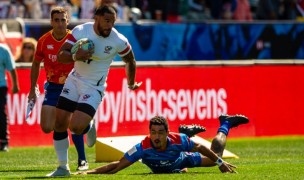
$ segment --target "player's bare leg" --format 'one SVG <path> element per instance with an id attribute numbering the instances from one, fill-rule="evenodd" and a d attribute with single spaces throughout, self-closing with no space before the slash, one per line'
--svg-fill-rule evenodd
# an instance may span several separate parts
<path id="1" fill-rule="evenodd" d="M 43 132 L 47 134 L 52 132 L 54 129 L 55 122 L 56 118 L 55 113 L 56 115 L 56 107 L 54 106 L 47 105 L 43 105 L 41 111 L 41 120 L 40 125 Z"/>
<path id="2" fill-rule="evenodd" d="M 88 126 L 93 118 L 94 117 L 92 117 L 86 113 L 85 113 L 81 111 L 77 110 L 74 112 L 69 125 L 69 129 L 76 134 L 82 134 L 84 131 Z"/>
<path id="3" fill-rule="evenodd" d="M 248 118 L 242 115 L 232 115 L 234 116 L 226 115 L 221 115 L 219 116 L 220 126 L 217 133 L 217 134 L 213 140 L 212 139 L 211 150 L 212 150 L 221 157 L 222 157 L 226 144 L 226 139 L 228 135 L 230 129 L 238 126 L 242 124 L 246 124 L 249 122 Z"/>
<path id="4" fill-rule="evenodd" d="M 220 132 L 219 131 L 213 140 L 212 139 L 211 150 L 214 152 L 220 157 L 222 157 L 226 144 L 226 137 L 227 137 L 224 133 Z"/>
<path id="5" fill-rule="evenodd" d="M 71 118 L 72 114 L 73 113 L 60 109 L 56 108 L 56 120 L 53 137 L 54 142 L 54 146 L 57 156 L 59 165 L 57 169 L 51 173 L 50 173 L 45 176 L 49 177 L 68 176 L 70 176 L 70 170 L 68 162 L 68 158 L 69 138 L 67 130 L 69 125 L 70 116 Z"/>

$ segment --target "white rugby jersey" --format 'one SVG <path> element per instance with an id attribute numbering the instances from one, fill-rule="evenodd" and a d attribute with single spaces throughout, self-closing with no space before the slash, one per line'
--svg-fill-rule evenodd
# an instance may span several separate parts
<path id="1" fill-rule="evenodd" d="M 93 27 L 94 22 L 89 22 L 84 24 L 76 26 L 72 31 L 72 35 L 65 41 L 73 45 L 74 45 L 76 41 L 82 38 L 87 38 L 93 41 L 95 46 L 95 50 L 91 60 L 81 61 L 76 61 L 74 67 L 69 76 L 71 76 L 80 80 L 85 83 L 89 83 L 92 87 L 93 86 L 99 90 L 104 91 L 106 85 L 106 81 L 111 63 L 113 62 L 113 58 L 118 54 L 122 57 L 131 51 L 131 46 L 128 41 L 126 37 L 118 32 L 114 27 L 109 36 L 105 38 L 96 34 Z"/>

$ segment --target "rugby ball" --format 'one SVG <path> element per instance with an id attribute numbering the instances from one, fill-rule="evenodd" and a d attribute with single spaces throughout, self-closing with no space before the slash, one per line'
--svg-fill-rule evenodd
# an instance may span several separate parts
<path id="1" fill-rule="evenodd" d="M 80 47 L 85 50 L 88 50 L 93 49 L 94 51 L 94 45 L 93 41 L 87 38 L 81 38 L 83 39 L 79 39 L 73 46 L 71 50 L 72 55 L 73 54 L 77 52 Z"/>

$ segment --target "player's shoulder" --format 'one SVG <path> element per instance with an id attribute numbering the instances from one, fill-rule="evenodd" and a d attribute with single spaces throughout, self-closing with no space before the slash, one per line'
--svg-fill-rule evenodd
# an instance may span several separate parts
<path id="1" fill-rule="evenodd" d="M 151 141 L 151 140 L 150 136 L 146 136 L 141 142 L 142 143 L 140 143 L 142 148 L 145 149 L 147 149 L 152 148 Z"/>
<path id="2" fill-rule="evenodd" d="M 38 42 L 42 42 L 49 38 L 50 37 L 52 37 L 52 30 L 51 30 L 47 32 L 41 36 L 38 40 Z"/>
<path id="3" fill-rule="evenodd" d="M 80 39 L 84 37 L 89 37 L 93 36 L 94 33 L 92 32 L 94 31 L 93 24 L 92 22 L 88 22 L 83 24 L 78 25 L 72 29 L 72 36 L 76 39 Z"/>
<path id="4" fill-rule="evenodd" d="M 113 38 L 117 40 L 121 40 L 125 41 L 127 38 L 116 29 L 114 28 L 112 28 L 112 31 L 110 35 L 112 39 Z"/>
<path id="5" fill-rule="evenodd" d="M 0 48 L 6 51 L 9 50 L 9 46 L 7 44 L 1 43 L 0 44 Z"/>
<path id="6" fill-rule="evenodd" d="M 74 27 L 72 31 L 80 31 L 85 29 L 90 28 L 93 26 L 93 22 L 85 22 L 87 23 L 80 24 Z"/>

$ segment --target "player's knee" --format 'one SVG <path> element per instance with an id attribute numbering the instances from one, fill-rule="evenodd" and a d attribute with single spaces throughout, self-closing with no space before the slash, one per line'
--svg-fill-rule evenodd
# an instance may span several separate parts
<path id="1" fill-rule="evenodd" d="M 53 127 L 48 126 L 41 124 L 41 128 L 43 132 L 47 134 L 52 132 L 53 131 Z"/>
<path id="2" fill-rule="evenodd" d="M 47 134 L 52 132 L 53 130 L 53 128 L 47 128 L 49 127 L 45 128 L 47 127 L 42 127 L 42 131 Z"/>
<path id="3" fill-rule="evenodd" d="M 66 121 L 59 121 L 57 120 L 55 124 L 55 126 L 54 130 L 61 132 L 67 130 L 68 128 L 68 122 Z"/>
<path id="4" fill-rule="evenodd" d="M 82 128 L 79 126 L 71 126 L 71 124 L 69 128 L 70 130 L 70 131 L 78 135 L 81 135 L 83 132 L 83 128 Z"/>

